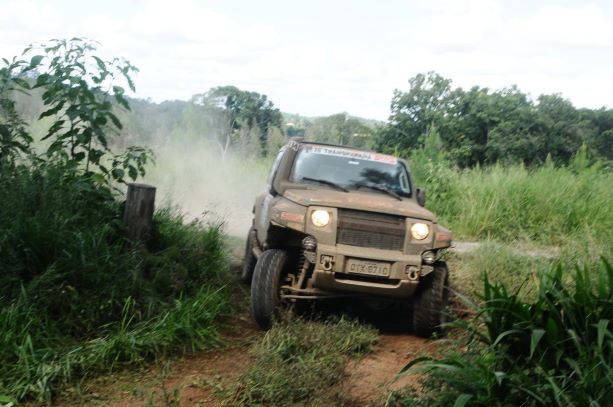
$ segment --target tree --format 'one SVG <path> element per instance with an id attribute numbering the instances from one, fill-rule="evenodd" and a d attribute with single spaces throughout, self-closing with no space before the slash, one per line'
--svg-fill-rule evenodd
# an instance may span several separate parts
<path id="1" fill-rule="evenodd" d="M 379 131 L 378 146 L 381 150 L 408 155 L 409 151 L 423 146 L 425 136 L 435 128 L 449 157 L 460 167 L 468 167 L 501 161 L 506 162 L 522 161 L 525 165 L 536 165 L 544 162 L 548 155 L 557 163 L 567 163 L 584 142 L 593 156 L 609 159 L 613 156 L 612 136 L 613 126 L 613 110 L 578 110 L 567 100 L 558 95 L 540 95 L 536 103 L 515 86 L 491 92 L 486 88 L 474 87 L 465 92 L 462 88 L 451 89 L 451 81 L 433 72 L 425 74 L 419 74 L 409 80 L 410 87 L 407 92 L 395 91 L 392 100 L 390 117 L 387 124 Z"/>
<path id="2" fill-rule="evenodd" d="M 305 130 L 305 139 L 311 141 L 352 146 L 360 148 L 371 148 L 373 141 L 374 129 L 363 123 L 358 119 L 351 117 L 346 113 L 341 113 L 333 115 L 314 119 Z"/>
<path id="3" fill-rule="evenodd" d="M 540 160 L 544 160 L 547 154 L 551 154 L 554 161 L 561 163 L 568 162 L 581 146 L 583 141 L 581 134 L 582 125 L 579 114 L 570 101 L 564 99 L 558 94 L 552 95 L 542 95 L 538 97 L 538 104 L 536 105 L 537 123 L 538 129 L 541 136 L 539 142 L 538 151 L 539 149 Z"/>
<path id="4" fill-rule="evenodd" d="M 585 140 L 591 155 L 609 160 L 613 160 L 613 109 L 608 109 L 602 108 L 597 110 L 585 109 L 580 109 L 578 112 L 582 125 L 581 129 L 582 137 Z"/>
<path id="5" fill-rule="evenodd" d="M 382 132 L 379 147 L 385 150 L 392 151 L 396 149 L 405 150 L 419 147 L 423 143 L 423 139 L 429 130 L 430 126 L 435 125 L 441 130 L 444 126 L 443 120 L 453 105 L 455 96 L 451 88 L 451 80 L 444 78 L 433 71 L 426 74 L 419 74 L 409 80 L 410 86 L 408 92 L 394 91 L 391 103 L 391 112 L 387 126 Z"/>
<path id="6" fill-rule="evenodd" d="M 527 164 L 536 163 L 539 156 L 540 135 L 536 126 L 536 116 L 532 102 L 528 99 L 527 95 L 523 93 L 515 86 L 494 92 L 490 96 L 490 102 L 488 114 L 488 119 L 491 124 L 485 152 L 486 163 L 494 163 L 498 161 L 515 162 L 520 160 Z M 546 154 L 542 158 L 543 162 Z"/>
<path id="7" fill-rule="evenodd" d="M 262 155 L 267 156 L 267 142 L 269 130 L 282 127 L 282 114 L 267 97 L 256 92 L 243 91 L 234 86 L 222 86 L 213 88 L 204 94 L 199 94 L 192 97 L 192 102 L 199 104 L 217 112 L 217 122 L 215 127 L 220 134 L 217 138 L 219 145 L 229 146 L 233 135 L 241 129 L 248 128 L 258 128 L 260 145 Z"/>

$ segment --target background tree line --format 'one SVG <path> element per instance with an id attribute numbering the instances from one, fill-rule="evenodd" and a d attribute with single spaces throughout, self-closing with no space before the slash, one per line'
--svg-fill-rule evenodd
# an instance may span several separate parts
<path id="1" fill-rule="evenodd" d="M 534 101 L 515 86 L 494 91 L 476 86 L 467 91 L 459 87 L 454 89 L 451 81 L 433 72 L 419 74 L 409 80 L 409 91 L 395 90 L 391 103 L 391 113 L 388 122 L 379 129 L 376 146 L 381 149 L 390 152 L 403 152 L 424 147 L 428 134 L 433 134 L 440 139 L 440 147 L 460 168 L 499 162 L 515 163 L 522 162 L 527 165 L 537 165 L 544 162 L 549 154 L 555 163 L 566 164 L 584 143 L 592 157 L 608 160 L 613 159 L 613 110 L 603 108 L 595 110 L 583 108 L 578 109 L 558 94 L 540 96 Z"/>
<path id="2" fill-rule="evenodd" d="M 355 117 L 345 113 L 313 118 L 281 112 L 266 95 L 229 86 L 219 86 L 194 95 L 189 101 L 166 101 L 159 103 L 141 99 L 128 99 L 133 110 L 119 112 L 118 117 L 124 123 L 118 147 L 134 144 L 163 145 L 171 141 L 206 141 L 224 157 L 231 151 L 257 158 L 273 153 L 291 136 L 302 136 L 309 140 L 379 150 L 408 157 L 413 151 L 425 148 L 428 138 L 436 141 L 436 150 L 461 168 L 497 163 L 522 163 L 531 167 L 544 163 L 548 155 L 556 164 L 567 164 L 581 146 L 585 144 L 589 157 L 602 160 L 613 160 L 613 109 L 602 108 L 598 109 L 577 108 L 568 100 L 557 94 L 539 96 L 534 100 L 514 86 L 495 91 L 477 86 L 466 90 L 452 86 L 452 81 L 432 71 L 410 78 L 408 91 L 396 90 L 391 100 L 389 120 L 384 122 Z M 18 110 L 26 122 L 34 123 L 44 108 L 40 98 L 16 94 Z"/>

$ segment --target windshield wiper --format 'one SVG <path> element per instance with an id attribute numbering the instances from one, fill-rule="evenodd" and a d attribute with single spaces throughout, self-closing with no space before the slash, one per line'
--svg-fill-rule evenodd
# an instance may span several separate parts
<path id="1" fill-rule="evenodd" d="M 353 185 L 357 188 L 361 188 L 363 187 L 368 188 L 386 193 L 392 196 L 400 201 L 402 201 L 402 197 L 395 192 L 383 186 L 375 184 L 365 183 L 356 183 Z"/>
<path id="2" fill-rule="evenodd" d="M 322 179 L 317 179 L 309 177 L 302 177 L 301 180 L 311 181 L 326 185 L 331 186 L 335 188 L 344 192 L 349 192 L 349 190 L 334 182 Z"/>

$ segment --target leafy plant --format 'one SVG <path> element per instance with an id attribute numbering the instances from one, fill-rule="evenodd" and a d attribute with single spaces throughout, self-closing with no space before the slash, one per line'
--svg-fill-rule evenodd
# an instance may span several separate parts
<path id="1" fill-rule="evenodd" d="M 0 165 L 14 165 L 16 158 L 23 154 L 30 153 L 30 145 L 33 141 L 26 128 L 25 123 L 19 116 L 16 110 L 16 103 L 10 95 L 14 92 L 24 92 L 24 89 L 29 89 L 29 84 L 23 77 L 34 70 L 38 65 L 38 58 L 33 58 L 29 64 L 24 60 L 19 60 L 15 58 L 11 61 L 3 58 L 4 67 L 0 67 Z"/>
<path id="2" fill-rule="evenodd" d="M 32 137 L 27 133 L 24 124 L 15 112 L 15 102 L 10 99 L 10 91 L 27 92 L 39 88 L 43 90 L 42 97 L 44 110 L 38 118 L 52 117 L 53 121 L 43 139 L 50 141 L 46 150 L 47 159 L 60 162 L 67 167 L 74 168 L 104 184 L 110 185 L 112 181 L 125 182 L 128 178 L 134 180 L 140 175 L 144 175 L 146 162 L 151 159 L 151 150 L 140 147 L 132 147 L 120 154 L 112 153 L 110 146 L 111 140 L 118 135 L 122 125 L 114 112 L 117 106 L 130 110 L 124 88 L 116 83 L 122 78 L 131 91 L 136 90 L 130 75 L 138 70 L 126 60 L 116 58 L 107 62 L 92 53 L 96 51 L 95 42 L 73 37 L 71 40 L 52 40 L 47 44 L 27 47 L 22 57 L 30 57 L 30 61 L 13 59 L 12 63 L 4 59 L 5 67 L 0 70 L 0 106 L 8 121 L 0 127 L 1 141 L 1 156 L 14 156 L 16 151 L 31 152 Z"/>
<path id="3" fill-rule="evenodd" d="M 390 397 L 390 405 L 449 405 L 514 405 L 603 406 L 607 404 L 609 390 L 613 384 L 613 335 L 611 325 L 613 317 L 613 267 L 603 258 L 600 269 L 576 268 L 573 280 L 566 278 L 562 268 L 558 266 L 540 274 L 537 298 L 532 302 L 521 301 L 517 291 L 511 293 L 502 285 L 492 284 L 486 276 L 484 280 L 484 292 L 475 319 L 469 322 L 458 321 L 452 324 L 469 333 L 468 353 L 452 354 L 438 360 L 424 358 L 413 361 L 405 367 L 405 371 L 418 368 L 431 376 L 424 384 L 426 396 L 418 398 L 412 395 Z"/>
<path id="4" fill-rule="evenodd" d="M 86 174 L 90 174 L 90 166 L 96 167 L 106 176 L 114 180 L 123 182 L 126 175 L 135 180 L 138 174 L 144 175 L 144 164 L 147 160 L 147 150 L 143 148 L 131 148 L 120 156 L 114 156 L 109 169 L 103 158 L 110 153 L 109 140 L 112 135 L 117 135 L 122 126 L 114 112 L 112 100 L 120 106 L 129 110 L 129 105 L 124 95 L 126 89 L 114 83 L 121 76 L 132 91 L 136 90 L 129 74 L 138 70 L 128 62 L 117 58 L 110 61 L 104 61 L 91 53 L 96 50 L 94 43 L 78 38 L 69 41 L 63 40 L 55 40 L 42 47 L 48 61 L 48 70 L 37 77 L 34 88 L 41 87 L 45 89 L 42 98 L 47 109 L 39 117 L 58 116 L 43 139 L 52 139 L 46 154 L 51 157 L 59 156 L 74 166 L 84 164 Z M 39 55 L 34 57 L 43 62 L 45 57 Z"/>

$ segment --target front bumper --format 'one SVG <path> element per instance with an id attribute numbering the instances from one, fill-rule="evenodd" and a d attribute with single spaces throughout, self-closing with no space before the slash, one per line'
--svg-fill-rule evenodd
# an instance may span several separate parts
<path id="1" fill-rule="evenodd" d="M 352 293 L 393 298 L 406 298 L 411 296 L 417 288 L 419 274 L 424 275 L 429 269 L 421 266 L 422 262 L 420 255 L 410 255 L 395 251 L 359 247 L 337 244 L 339 245 L 319 245 L 315 257 L 315 265 L 312 277 L 312 284 L 313 288 L 324 291 Z M 346 264 L 348 259 L 386 263 L 390 265 L 389 277 L 378 277 L 348 272 Z M 408 269 L 412 270 L 418 274 L 409 278 Z M 323 261 L 332 258 L 331 262 L 327 264 Z"/>

